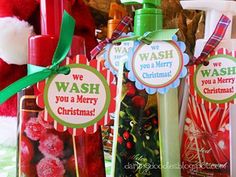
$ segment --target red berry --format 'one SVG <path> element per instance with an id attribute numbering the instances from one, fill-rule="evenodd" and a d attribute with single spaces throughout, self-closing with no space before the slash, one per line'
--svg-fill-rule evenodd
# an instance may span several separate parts
<path id="1" fill-rule="evenodd" d="M 154 125 L 158 125 L 158 121 L 156 117 L 154 117 L 153 119 L 152 117 L 152 122 Z"/>
<path id="2" fill-rule="evenodd" d="M 24 131 L 26 133 L 27 137 L 31 139 L 32 140 L 36 141 L 40 139 L 46 132 L 46 129 L 38 122 L 37 118 L 33 117 L 35 118 L 30 118 L 30 120 L 26 123 L 26 127 Z"/>
<path id="3" fill-rule="evenodd" d="M 46 156 L 51 156 L 58 157 L 63 154 L 64 145 L 63 141 L 56 135 L 49 133 L 51 134 L 44 134 L 46 135 L 42 137 L 39 142 L 39 146 L 38 149 Z"/>
<path id="4" fill-rule="evenodd" d="M 136 90 L 134 85 L 132 84 L 134 83 L 129 82 L 127 83 L 126 84 L 127 92 L 127 96 L 130 96 L 131 97 L 135 95 L 136 94 Z"/>
<path id="5" fill-rule="evenodd" d="M 151 111 L 149 109 L 145 111 L 146 115 L 146 116 L 150 116 L 151 115 Z"/>
<path id="6" fill-rule="evenodd" d="M 132 98 L 133 107 L 134 106 L 138 108 L 144 108 L 146 103 L 144 97 L 138 95 Z"/>
<path id="7" fill-rule="evenodd" d="M 53 129 L 53 127 L 52 123 L 50 123 L 44 120 L 44 114 L 45 114 L 44 110 L 40 112 L 39 112 L 38 116 L 38 120 L 39 122 L 44 128 L 49 129 Z"/>
<path id="8" fill-rule="evenodd" d="M 119 144 L 122 144 L 123 143 L 123 139 L 120 135 L 117 140 Z"/>
<path id="9" fill-rule="evenodd" d="M 46 157 L 42 159 L 41 160 L 37 165 L 36 167 L 37 169 L 37 173 L 38 177 L 63 177 L 65 172 L 65 170 L 62 162 L 57 158 L 50 157 Z"/>
<path id="10" fill-rule="evenodd" d="M 133 145 L 132 144 L 131 142 L 127 142 L 126 145 L 127 149 L 131 149 Z"/>
<path id="11" fill-rule="evenodd" d="M 21 136 L 20 147 L 20 151 L 21 157 L 20 155 L 21 161 L 21 163 L 30 163 L 30 162 L 32 159 L 34 155 L 34 148 L 29 139 L 23 135 Z"/>
<path id="12" fill-rule="evenodd" d="M 123 134 L 124 139 L 126 139 L 126 140 L 130 137 L 130 133 L 127 131 L 126 130 Z"/>

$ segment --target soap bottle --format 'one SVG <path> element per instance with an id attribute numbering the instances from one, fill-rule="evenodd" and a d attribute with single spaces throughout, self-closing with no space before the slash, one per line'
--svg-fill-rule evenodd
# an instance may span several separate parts
<path id="1" fill-rule="evenodd" d="M 127 13 L 124 7 L 123 6 L 118 4 L 118 3 L 113 2 L 110 4 L 109 17 L 112 18 L 108 20 L 107 25 L 107 38 L 111 38 L 113 33 L 117 26 L 121 21 L 123 17 L 127 15 Z M 110 125 L 102 126 L 103 137 L 103 141 L 105 158 L 109 161 L 111 161 L 112 146 L 113 140 L 113 130 L 114 120 L 113 120 L 108 124 Z M 99 57 L 101 58 L 97 57 L 98 60 L 103 59 L 105 59 L 103 58 L 100 53 Z M 102 54 L 104 57 L 104 52 L 107 52 L 105 49 L 102 53 Z M 112 60 L 113 60 L 113 58 L 109 59 Z M 115 45 L 114 47 L 116 47 Z"/>
<path id="2" fill-rule="evenodd" d="M 124 68 L 123 77 L 122 88 L 117 88 L 122 90 L 120 109 L 116 115 L 115 128 L 118 123 L 118 132 L 114 134 L 116 142 L 114 142 L 113 151 L 113 161 L 112 176 L 118 177 L 119 176 L 151 176 L 156 177 L 161 176 L 160 163 L 159 131 L 158 127 L 157 102 L 156 95 L 149 95 L 143 90 L 139 90 L 135 87 L 135 83 L 128 79 L 128 71 Z M 142 35 L 148 31 L 153 31 L 162 28 L 162 21 L 159 19 L 162 18 L 161 11 L 155 7 L 161 3 L 156 0 L 147 1 L 145 0 L 139 1 L 125 0 L 120 2 L 126 4 L 142 4 L 143 8 L 135 11 L 136 14 L 134 20 L 134 35 Z M 149 164 L 153 166 L 153 168 L 149 168 Z M 151 23 L 147 23 L 148 20 Z"/>
<path id="3" fill-rule="evenodd" d="M 182 145 L 182 163 L 187 163 L 196 164 L 195 168 L 191 168 L 183 169 L 183 176 L 187 176 L 193 174 L 197 176 L 205 175 L 208 176 L 235 176 L 236 172 L 234 167 L 236 163 L 233 159 L 234 150 L 232 149 L 234 140 L 232 132 L 233 132 L 232 127 L 234 127 L 232 119 L 229 113 L 233 106 L 233 100 L 231 103 L 217 104 L 207 101 L 202 98 L 200 98 L 192 83 L 194 74 L 199 66 L 191 66 L 189 70 L 190 74 L 188 80 L 189 86 L 190 84 L 188 101 L 187 113 L 184 124 L 184 131 Z M 211 57 L 218 54 L 230 55 L 235 56 L 236 39 L 232 39 L 232 21 L 233 17 L 236 13 L 236 1 L 218 0 L 214 1 L 204 0 L 191 0 L 189 1 L 180 1 L 184 9 L 195 10 L 201 10 L 205 11 L 206 20 L 205 21 L 205 31 L 204 38 L 196 41 L 194 56 L 199 57 L 206 43 L 213 33 L 220 18 L 223 14 L 231 20 L 231 23 L 228 28 L 223 39 L 215 49 L 214 54 L 210 54 Z M 204 140 L 200 137 L 194 138 L 195 142 L 191 141 L 186 144 L 189 137 L 187 134 L 190 130 L 193 133 L 197 131 L 201 134 L 196 127 L 202 127 L 207 124 L 202 122 L 206 122 L 209 127 L 209 130 L 213 131 L 214 136 L 214 140 L 212 140 L 211 133 L 210 131 L 209 138 Z M 188 155 L 189 153 L 189 147 L 192 147 L 192 156 L 190 159 Z M 215 128 L 224 122 L 225 126 L 217 129 Z M 198 111 L 207 112 L 202 117 Z M 202 145 L 203 140 L 208 145 Z M 192 123 L 196 123 L 196 126 L 192 126 Z M 216 111 L 216 116 L 212 113 Z M 209 144 L 215 144 L 214 147 Z M 217 122 L 218 119 L 221 122 Z M 201 132 L 207 134 L 207 132 Z M 213 141 L 216 143 L 211 143 Z"/>
<path id="4" fill-rule="evenodd" d="M 18 176 L 34 177 L 35 176 L 64 176 L 64 175 L 73 177 L 78 176 L 87 177 L 92 176 L 96 173 L 100 177 L 105 177 L 105 170 L 102 149 L 101 135 L 99 131 L 92 135 L 83 134 L 77 138 L 68 132 L 59 132 L 55 130 L 52 123 L 47 122 L 44 120 L 45 112 L 37 103 L 36 96 L 39 92 L 37 86 L 35 85 L 22 91 L 19 95 L 19 127 L 18 150 Z M 60 32 L 61 21 L 64 9 L 71 14 L 72 1 L 64 0 L 41 0 L 40 4 L 41 18 L 41 31 L 42 35 L 32 36 L 29 40 L 29 51 L 28 58 L 29 64 L 46 67 L 46 66 L 50 66 L 53 55 L 56 48 Z M 74 36 L 70 52 L 67 56 L 72 58 L 79 54 L 85 55 L 85 42 L 83 38 L 78 36 Z M 97 165 L 92 164 L 91 157 L 91 152 L 93 155 L 93 159 Z M 50 150 L 49 146 L 54 147 L 55 152 Z M 51 169 L 52 175 L 50 172 L 47 174 L 47 169 Z M 52 144 L 48 146 L 45 144 Z M 88 141 L 92 139 L 94 141 Z M 90 153 L 88 156 L 88 150 Z"/>

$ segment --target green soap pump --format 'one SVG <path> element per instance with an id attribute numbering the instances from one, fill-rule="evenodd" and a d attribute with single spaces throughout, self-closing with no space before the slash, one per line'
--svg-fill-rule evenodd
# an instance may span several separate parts
<path id="1" fill-rule="evenodd" d="M 161 174 L 162 172 L 162 177 L 181 177 L 180 162 L 180 150 L 179 133 L 178 120 L 179 122 L 178 99 L 178 92 L 177 88 L 173 88 L 175 89 L 171 89 L 164 95 L 160 94 L 158 98 L 159 102 L 159 123 L 160 139 L 161 161 L 162 169 Z M 143 4 L 143 9 L 136 10 L 135 14 L 134 25 L 134 31 L 135 35 L 143 36 L 147 32 L 151 32 L 157 30 L 163 29 L 163 18 L 161 9 L 156 8 L 161 5 L 161 0 L 121 0 L 121 3 L 128 5 L 135 4 Z"/>
<path id="2" fill-rule="evenodd" d="M 128 5 L 135 4 L 143 4 L 143 8 L 135 11 L 134 26 L 134 31 L 135 35 L 143 35 L 145 32 L 150 31 L 154 31 L 160 29 L 162 29 L 163 24 L 162 20 L 163 18 L 161 9 L 157 9 L 156 7 L 160 5 L 160 0 L 121 0 L 121 3 Z"/>

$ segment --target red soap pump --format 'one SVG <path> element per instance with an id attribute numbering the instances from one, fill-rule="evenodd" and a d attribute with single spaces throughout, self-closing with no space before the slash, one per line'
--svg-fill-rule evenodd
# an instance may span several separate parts
<path id="1" fill-rule="evenodd" d="M 105 175 L 101 134 L 98 130 L 95 134 L 89 135 L 85 133 L 77 137 L 72 136 L 69 132 L 59 132 L 53 128 L 52 123 L 44 121 L 45 112 L 36 105 L 36 87 L 35 85 L 22 91 L 19 95 L 19 139 L 18 148 L 18 176 L 32 177 L 45 175 L 48 176 L 57 176 L 86 177 L 94 176 L 94 173 L 98 174 L 97 177 L 104 177 Z M 61 23 L 64 10 L 71 14 L 71 12 L 74 1 L 68 0 L 40 0 L 41 34 L 29 38 L 28 53 L 28 63 L 33 65 L 46 67 L 51 65 L 52 59 L 59 39 Z M 78 55 L 85 55 L 85 39 L 79 36 L 74 36 L 68 57 L 72 58 Z M 50 173 L 49 169 L 57 174 L 42 174 L 46 171 Z M 51 152 L 50 147 L 54 147 L 55 150 L 52 157 Z M 93 161 L 97 164 L 91 163 L 91 152 L 93 155 Z M 26 153 L 25 149 L 29 149 Z M 43 146 L 47 144 L 49 146 Z"/>
<path id="2" fill-rule="evenodd" d="M 40 3 L 41 28 L 41 35 L 34 36 L 29 39 L 28 61 L 30 65 L 31 64 L 39 66 L 47 66 L 51 64 L 52 57 L 56 48 L 56 47 L 60 33 L 61 22 L 63 14 L 63 11 L 66 10 L 69 14 L 71 13 L 72 5 L 72 1 L 66 0 L 41 0 Z M 78 54 L 85 54 L 85 42 L 83 38 L 78 36 L 74 36 L 72 44 L 71 49 L 68 55 L 70 56 L 74 56 Z"/>

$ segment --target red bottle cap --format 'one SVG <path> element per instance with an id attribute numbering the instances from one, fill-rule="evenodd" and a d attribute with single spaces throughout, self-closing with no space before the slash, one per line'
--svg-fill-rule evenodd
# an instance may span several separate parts
<path id="1" fill-rule="evenodd" d="M 54 53 L 57 46 L 58 38 L 52 36 L 46 35 L 36 35 L 38 36 L 33 36 L 29 38 L 28 53 L 28 63 L 31 64 L 39 66 L 47 66 L 51 65 L 52 58 Z"/>
<path id="2" fill-rule="evenodd" d="M 71 48 L 68 54 L 69 57 L 73 57 L 77 55 L 86 55 L 85 43 L 85 39 L 83 37 L 77 36 L 73 36 L 73 38 Z"/>
<path id="3" fill-rule="evenodd" d="M 59 37 L 63 12 L 65 9 L 70 15 L 71 13 L 71 7 L 73 2 L 70 0 L 41 0 L 40 2 L 41 20 L 41 34 L 44 35 L 50 35 L 54 36 Z"/>

